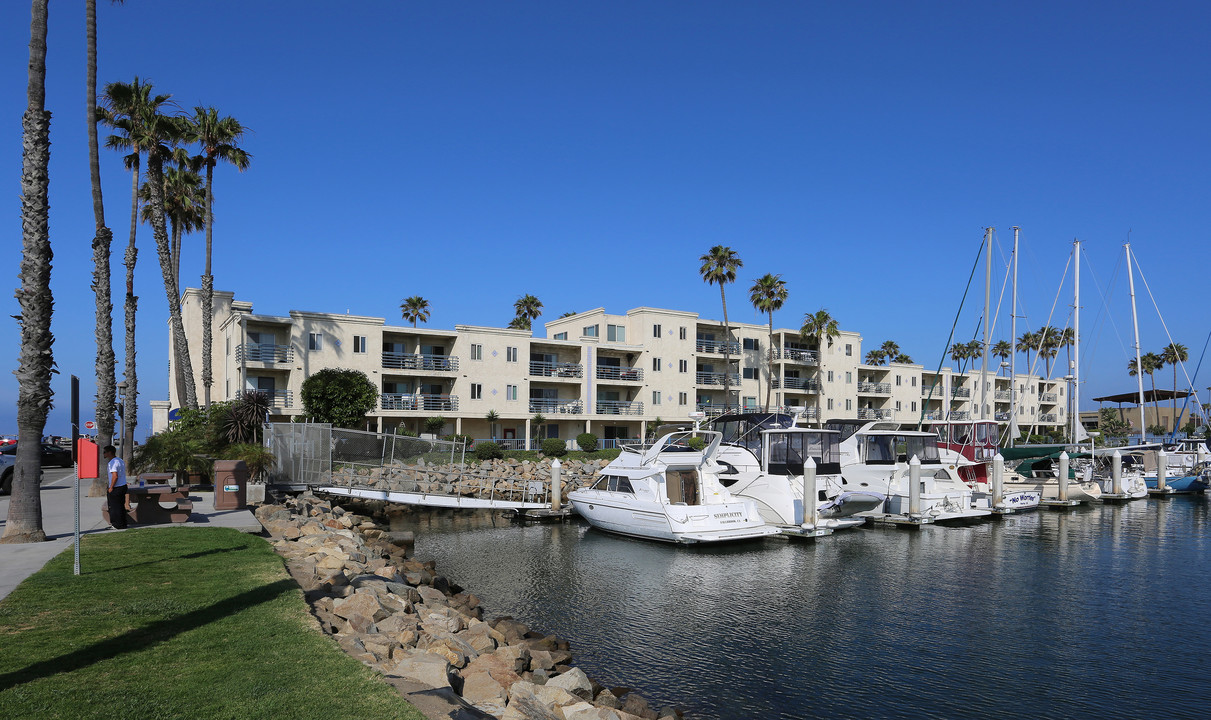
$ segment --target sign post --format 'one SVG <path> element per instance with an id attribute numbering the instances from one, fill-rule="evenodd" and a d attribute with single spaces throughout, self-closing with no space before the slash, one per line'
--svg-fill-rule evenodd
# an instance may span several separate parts
<path id="1" fill-rule="evenodd" d="M 74 575 L 80 575 L 80 479 L 94 479 L 98 477 L 98 445 L 86 439 L 81 439 L 77 441 L 76 456 L 75 505 L 74 554 Z"/>

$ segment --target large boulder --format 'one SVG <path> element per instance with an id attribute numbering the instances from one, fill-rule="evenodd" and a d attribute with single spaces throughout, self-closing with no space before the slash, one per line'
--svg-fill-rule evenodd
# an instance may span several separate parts
<path id="1" fill-rule="evenodd" d="M 498 717 L 504 713 L 509 693 L 508 689 L 485 671 L 471 673 L 463 677 L 462 697 L 468 703 L 482 711 Z"/>
<path id="2" fill-rule="evenodd" d="M 553 711 L 552 706 L 536 695 L 538 687 L 530 683 L 522 681 L 514 684 L 509 688 L 509 696 L 508 705 L 501 716 L 502 720 L 564 720 L 563 716 Z"/>
<path id="3" fill-rule="evenodd" d="M 394 674 L 430 687 L 438 688 L 443 687 L 450 687 L 449 675 L 450 665 L 444 658 L 436 654 L 418 650 L 403 651 L 400 658 L 392 670 Z"/>
<path id="4" fill-rule="evenodd" d="M 548 680 L 545 686 L 562 688 L 570 693 L 587 700 L 593 700 L 593 690 L 591 682 L 583 670 L 575 667 L 570 670 Z"/>

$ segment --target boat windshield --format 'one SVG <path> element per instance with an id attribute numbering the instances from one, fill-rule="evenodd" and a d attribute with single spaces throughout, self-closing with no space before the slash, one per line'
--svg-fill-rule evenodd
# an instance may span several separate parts
<path id="1" fill-rule="evenodd" d="M 592 489 L 613 492 L 620 492 L 634 494 L 629 478 L 615 475 L 602 475 L 592 487 Z"/>
<path id="2" fill-rule="evenodd" d="M 974 424 L 975 436 L 975 444 L 980 445 L 995 445 L 998 438 L 997 424 L 990 422 L 982 422 Z"/>
<path id="3" fill-rule="evenodd" d="M 922 464 L 937 464 L 939 460 L 936 437 L 916 434 L 911 436 L 887 434 L 888 435 L 873 435 L 865 437 L 865 462 L 869 464 L 893 464 L 897 462 L 906 462 L 915 455 Z"/>
<path id="4" fill-rule="evenodd" d="M 819 472 L 830 473 L 839 472 L 839 442 L 835 433 L 815 432 L 796 432 L 778 433 L 765 434 L 769 444 L 769 463 L 768 472 L 776 474 L 802 474 L 806 458 L 811 457 Z"/>
<path id="5" fill-rule="evenodd" d="M 750 414 L 725 416 L 712 422 L 711 429 L 722 433 L 721 443 L 741 446 L 754 452 L 758 452 L 760 445 L 760 434 L 761 430 L 789 428 L 794 426 L 793 416 L 777 413 L 754 413 Z"/>

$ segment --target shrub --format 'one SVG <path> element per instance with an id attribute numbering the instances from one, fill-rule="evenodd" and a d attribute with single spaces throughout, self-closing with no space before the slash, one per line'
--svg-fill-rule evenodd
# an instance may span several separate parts
<path id="1" fill-rule="evenodd" d="M 482 460 L 498 459 L 503 458 L 504 454 L 503 450 L 499 444 L 491 441 L 477 442 L 474 448 L 474 454 L 477 459 Z"/>
<path id="2" fill-rule="evenodd" d="M 557 438 L 547 438 L 542 441 L 541 448 L 543 454 L 553 457 L 562 457 L 568 453 L 565 441 Z"/>
<path id="3" fill-rule="evenodd" d="M 593 433 L 583 433 L 577 436 L 576 441 L 580 449 L 585 452 L 592 452 L 596 450 L 598 446 L 598 439 Z"/>
<path id="4" fill-rule="evenodd" d="M 379 399 L 379 390 L 363 372 L 350 369 L 326 368 L 310 376 L 303 382 L 300 393 L 305 413 L 317 422 L 330 423 L 337 427 L 353 428 L 358 426 L 364 421 L 366 413 L 375 407 Z"/>
<path id="5" fill-rule="evenodd" d="M 705 440 L 700 436 L 691 436 L 687 441 L 687 445 L 695 451 L 701 451 L 705 446 Z"/>
<path id="6" fill-rule="evenodd" d="M 446 420 L 442 416 L 428 417 L 424 422 L 424 426 L 427 432 L 435 435 L 441 431 L 446 424 Z"/>
<path id="7" fill-rule="evenodd" d="M 250 479 L 254 480 L 275 466 L 276 458 L 270 450 L 261 445 L 249 444 L 233 444 L 224 449 L 221 459 L 234 460 L 243 460 L 249 471 Z"/>

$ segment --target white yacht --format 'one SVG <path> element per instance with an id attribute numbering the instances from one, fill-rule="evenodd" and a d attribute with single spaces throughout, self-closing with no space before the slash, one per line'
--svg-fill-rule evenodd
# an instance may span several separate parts
<path id="1" fill-rule="evenodd" d="M 1003 485 L 1005 493 L 1020 492 L 1038 492 L 1044 500 L 1059 500 L 1058 463 L 1059 455 L 1065 451 L 1065 447 L 1040 447 L 1020 446 L 1013 448 L 1005 448 L 1000 451 L 1006 461 L 1006 472 Z M 1067 499 L 1082 502 L 1100 501 L 1103 487 L 1090 476 L 1076 476 L 1074 462 L 1069 471 L 1069 480 L 1066 487 Z M 1072 460 L 1077 460 L 1075 451 Z M 1010 468 L 1017 461 L 1017 467 Z"/>
<path id="2" fill-rule="evenodd" d="M 840 446 L 841 491 L 872 491 L 885 494 L 887 499 L 883 506 L 863 513 L 869 517 L 910 515 L 910 459 L 916 457 L 921 465 L 920 514 L 937 522 L 959 522 L 979 519 L 992 515 L 986 498 L 980 504 L 973 497 L 973 490 L 959 477 L 954 465 L 943 462 L 938 451 L 936 435 L 931 432 L 900 430 L 895 424 L 872 422 L 859 427 L 843 423 L 837 429 L 848 425 L 848 436 L 843 429 Z"/>
<path id="3" fill-rule="evenodd" d="M 708 431 L 680 431 L 665 435 L 652 447 L 642 452 L 627 450 L 601 472 L 598 480 L 591 486 L 570 492 L 567 497 L 577 512 L 595 528 L 623 535 L 685 544 L 726 542 L 754 539 L 780 534 L 778 529 L 765 523 L 753 501 L 736 497 L 721 485 L 716 475 L 717 465 L 713 460 L 720 446 L 721 433 Z"/>

